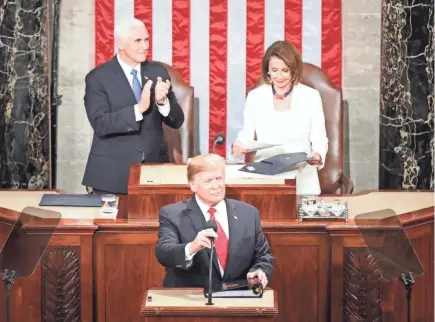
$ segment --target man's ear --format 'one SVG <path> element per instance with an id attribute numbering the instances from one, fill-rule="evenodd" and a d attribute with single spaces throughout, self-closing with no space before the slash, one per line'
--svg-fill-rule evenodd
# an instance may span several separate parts
<path id="1" fill-rule="evenodd" d="M 195 193 L 197 192 L 197 188 L 195 183 L 193 181 L 189 181 L 188 184 L 192 192 Z"/>

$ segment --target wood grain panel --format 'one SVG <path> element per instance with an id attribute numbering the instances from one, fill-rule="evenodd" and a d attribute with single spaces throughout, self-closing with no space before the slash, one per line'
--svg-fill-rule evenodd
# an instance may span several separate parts
<path id="1" fill-rule="evenodd" d="M 100 234 L 96 236 L 95 252 L 98 259 L 96 267 L 97 321 L 143 321 L 140 315 L 141 301 L 146 290 L 152 287 L 161 287 L 164 275 L 164 268 L 156 261 L 154 251 L 157 238 L 156 233 L 130 234 Z"/>

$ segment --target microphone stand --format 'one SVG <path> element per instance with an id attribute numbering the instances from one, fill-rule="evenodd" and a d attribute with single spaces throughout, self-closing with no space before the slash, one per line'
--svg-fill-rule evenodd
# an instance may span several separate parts
<path id="1" fill-rule="evenodd" d="M 213 261 L 214 243 L 214 238 L 210 238 L 211 240 L 211 249 L 209 267 L 209 280 L 208 299 L 208 303 L 207 301 L 206 305 L 214 305 L 214 303 L 212 303 L 212 269 Z"/>
<path id="2" fill-rule="evenodd" d="M 9 322 L 10 320 L 10 296 L 11 292 L 12 284 L 14 284 L 15 276 L 16 273 L 13 269 L 9 275 L 9 269 L 5 269 L 4 274 L 2 279 L 4 283 L 5 290 L 6 296 L 6 321 Z"/>

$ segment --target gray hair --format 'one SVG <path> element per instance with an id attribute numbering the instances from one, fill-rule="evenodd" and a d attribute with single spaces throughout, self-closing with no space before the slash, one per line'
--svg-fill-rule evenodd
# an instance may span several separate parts
<path id="1" fill-rule="evenodd" d="M 141 20 L 135 18 L 131 18 L 124 20 L 116 25 L 114 33 L 115 35 L 115 39 L 118 40 L 123 38 L 127 36 L 132 28 L 134 27 L 145 26 L 143 22 Z"/>

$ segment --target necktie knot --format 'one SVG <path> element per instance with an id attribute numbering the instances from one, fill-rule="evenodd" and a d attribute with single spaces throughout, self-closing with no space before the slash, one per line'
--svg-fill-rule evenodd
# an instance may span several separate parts
<path id="1" fill-rule="evenodd" d="M 210 220 L 215 220 L 214 216 L 216 212 L 216 209 L 212 207 L 207 211 L 210 213 Z"/>
<path id="2" fill-rule="evenodd" d="M 137 70 L 136 69 L 132 69 L 131 72 L 131 76 L 132 74 L 134 78 L 135 77 L 137 76 Z"/>

